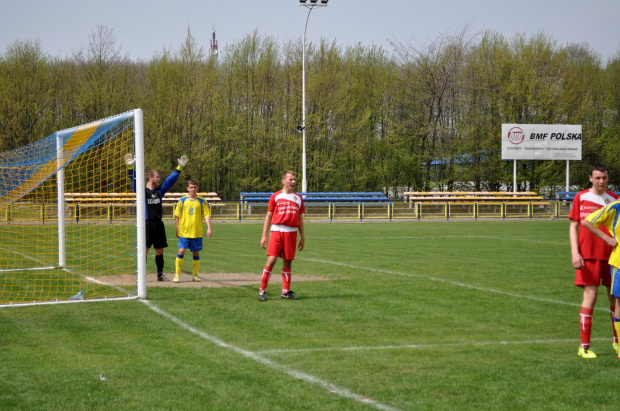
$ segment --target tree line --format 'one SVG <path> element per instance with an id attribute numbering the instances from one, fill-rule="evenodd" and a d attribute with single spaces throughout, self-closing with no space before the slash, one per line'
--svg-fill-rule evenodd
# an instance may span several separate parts
<path id="1" fill-rule="evenodd" d="M 532 36 L 519 34 L 510 39 L 494 31 L 472 34 L 466 29 L 441 35 L 420 47 L 394 40 L 391 51 L 374 45 L 341 47 L 334 41 L 306 44 L 306 134 L 308 191 L 382 191 L 393 197 L 406 190 L 513 190 L 513 162 L 501 160 L 501 124 L 581 124 L 583 128 L 583 161 L 571 161 L 571 183 L 577 188 L 588 186 L 589 165 L 601 160 L 610 166 L 610 182 L 618 187 L 620 171 L 620 53 L 606 61 L 587 44 L 558 45 L 553 37 L 542 32 Z M 122 54 L 112 29 L 100 25 L 90 34 L 88 45 L 65 58 L 46 55 L 39 40 L 16 40 L 0 57 L 0 152 L 13 149 L 64 129 L 137 108 L 144 109 L 146 166 L 167 173 L 183 153 L 191 159 L 185 174 L 198 180 L 203 191 L 215 191 L 224 199 L 236 199 L 242 191 L 271 191 L 278 188 L 282 171 L 296 170 L 301 181 L 302 139 L 296 127 L 302 123 L 302 39 L 282 43 L 255 31 L 227 47 L 225 56 L 214 57 L 197 42 L 188 27 L 187 37 L 178 48 L 165 48 L 148 61 L 134 61 Z M 564 189 L 566 161 L 518 161 L 518 189 L 550 194 Z M 173 189 L 184 191 L 183 181 Z"/>

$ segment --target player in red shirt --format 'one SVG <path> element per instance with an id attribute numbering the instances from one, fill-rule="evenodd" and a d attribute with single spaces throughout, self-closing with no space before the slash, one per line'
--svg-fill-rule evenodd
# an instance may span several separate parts
<path id="1" fill-rule="evenodd" d="M 296 173 L 292 171 L 286 171 L 282 177 L 283 188 L 270 197 L 267 214 L 265 218 L 261 240 L 261 248 L 267 248 L 267 262 L 263 270 L 259 292 L 259 301 L 266 301 L 266 289 L 274 266 L 278 257 L 282 257 L 282 298 L 294 300 L 298 299 L 290 289 L 291 277 L 291 266 L 295 256 L 296 248 L 300 251 L 304 249 L 305 241 L 303 218 L 305 210 L 303 199 L 294 191 L 296 184 Z M 297 246 L 297 233 L 299 229 L 300 240 Z"/>
<path id="2" fill-rule="evenodd" d="M 569 215 L 570 223 L 569 233 L 573 266 L 576 270 L 575 277 L 575 285 L 583 288 L 583 298 L 580 313 L 580 336 L 581 344 L 577 354 L 583 358 L 596 358 L 596 354 L 590 349 L 593 310 L 597 299 L 598 287 L 604 284 L 610 304 L 612 327 L 614 333 L 613 346 L 614 350 L 618 351 L 618 339 L 613 322 L 613 314 L 615 306 L 615 298 L 610 294 L 611 276 L 608 260 L 612 249 L 605 242 L 586 229 L 582 229 L 582 223 L 587 216 L 597 210 L 616 200 L 618 196 L 612 192 L 606 190 L 608 179 L 608 167 L 601 163 L 594 163 L 590 170 L 590 176 L 591 188 L 580 192 L 575 196 Z"/>

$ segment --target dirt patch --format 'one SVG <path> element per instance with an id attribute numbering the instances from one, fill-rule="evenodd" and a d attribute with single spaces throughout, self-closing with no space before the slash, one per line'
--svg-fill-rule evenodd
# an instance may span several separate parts
<path id="1" fill-rule="evenodd" d="M 173 274 L 166 275 L 170 281 L 163 282 L 157 281 L 157 276 L 154 274 L 147 274 L 146 279 L 147 287 L 170 287 L 193 288 L 201 288 L 234 287 L 250 285 L 254 285 L 259 286 L 261 277 L 259 273 L 200 273 L 199 276 L 201 282 L 194 282 L 192 276 L 188 274 L 182 274 L 179 283 L 172 282 Z M 87 279 L 94 282 L 110 285 L 125 286 L 131 286 L 136 284 L 136 279 L 135 275 L 119 275 L 115 276 L 105 276 Z M 310 281 L 327 281 L 329 278 L 316 276 L 298 275 L 293 277 L 293 282 Z M 273 274 L 269 284 L 281 283 L 281 275 Z"/>

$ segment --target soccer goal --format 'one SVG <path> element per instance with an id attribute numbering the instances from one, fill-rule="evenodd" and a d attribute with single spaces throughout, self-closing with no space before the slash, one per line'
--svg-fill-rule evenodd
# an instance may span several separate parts
<path id="1" fill-rule="evenodd" d="M 134 194 L 123 157 L 127 153 L 136 153 L 136 181 L 144 181 L 143 118 L 142 110 L 135 110 L 58 132 L 36 142 L 0 154 L 0 306 L 128 298 L 146 298 L 146 275 L 145 248 L 136 246 L 144 243 L 144 205 L 144 189 Z"/>

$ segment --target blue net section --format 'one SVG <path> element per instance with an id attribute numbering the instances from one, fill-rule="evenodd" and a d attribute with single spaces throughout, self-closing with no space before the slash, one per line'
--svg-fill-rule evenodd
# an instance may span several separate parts
<path id="1" fill-rule="evenodd" d="M 0 154 L 0 210 L 13 202 L 18 201 L 54 176 L 62 168 L 80 156 L 97 147 L 102 146 L 132 126 L 133 112 L 129 112 L 85 125 L 57 132 L 40 140 L 19 148 Z"/>

